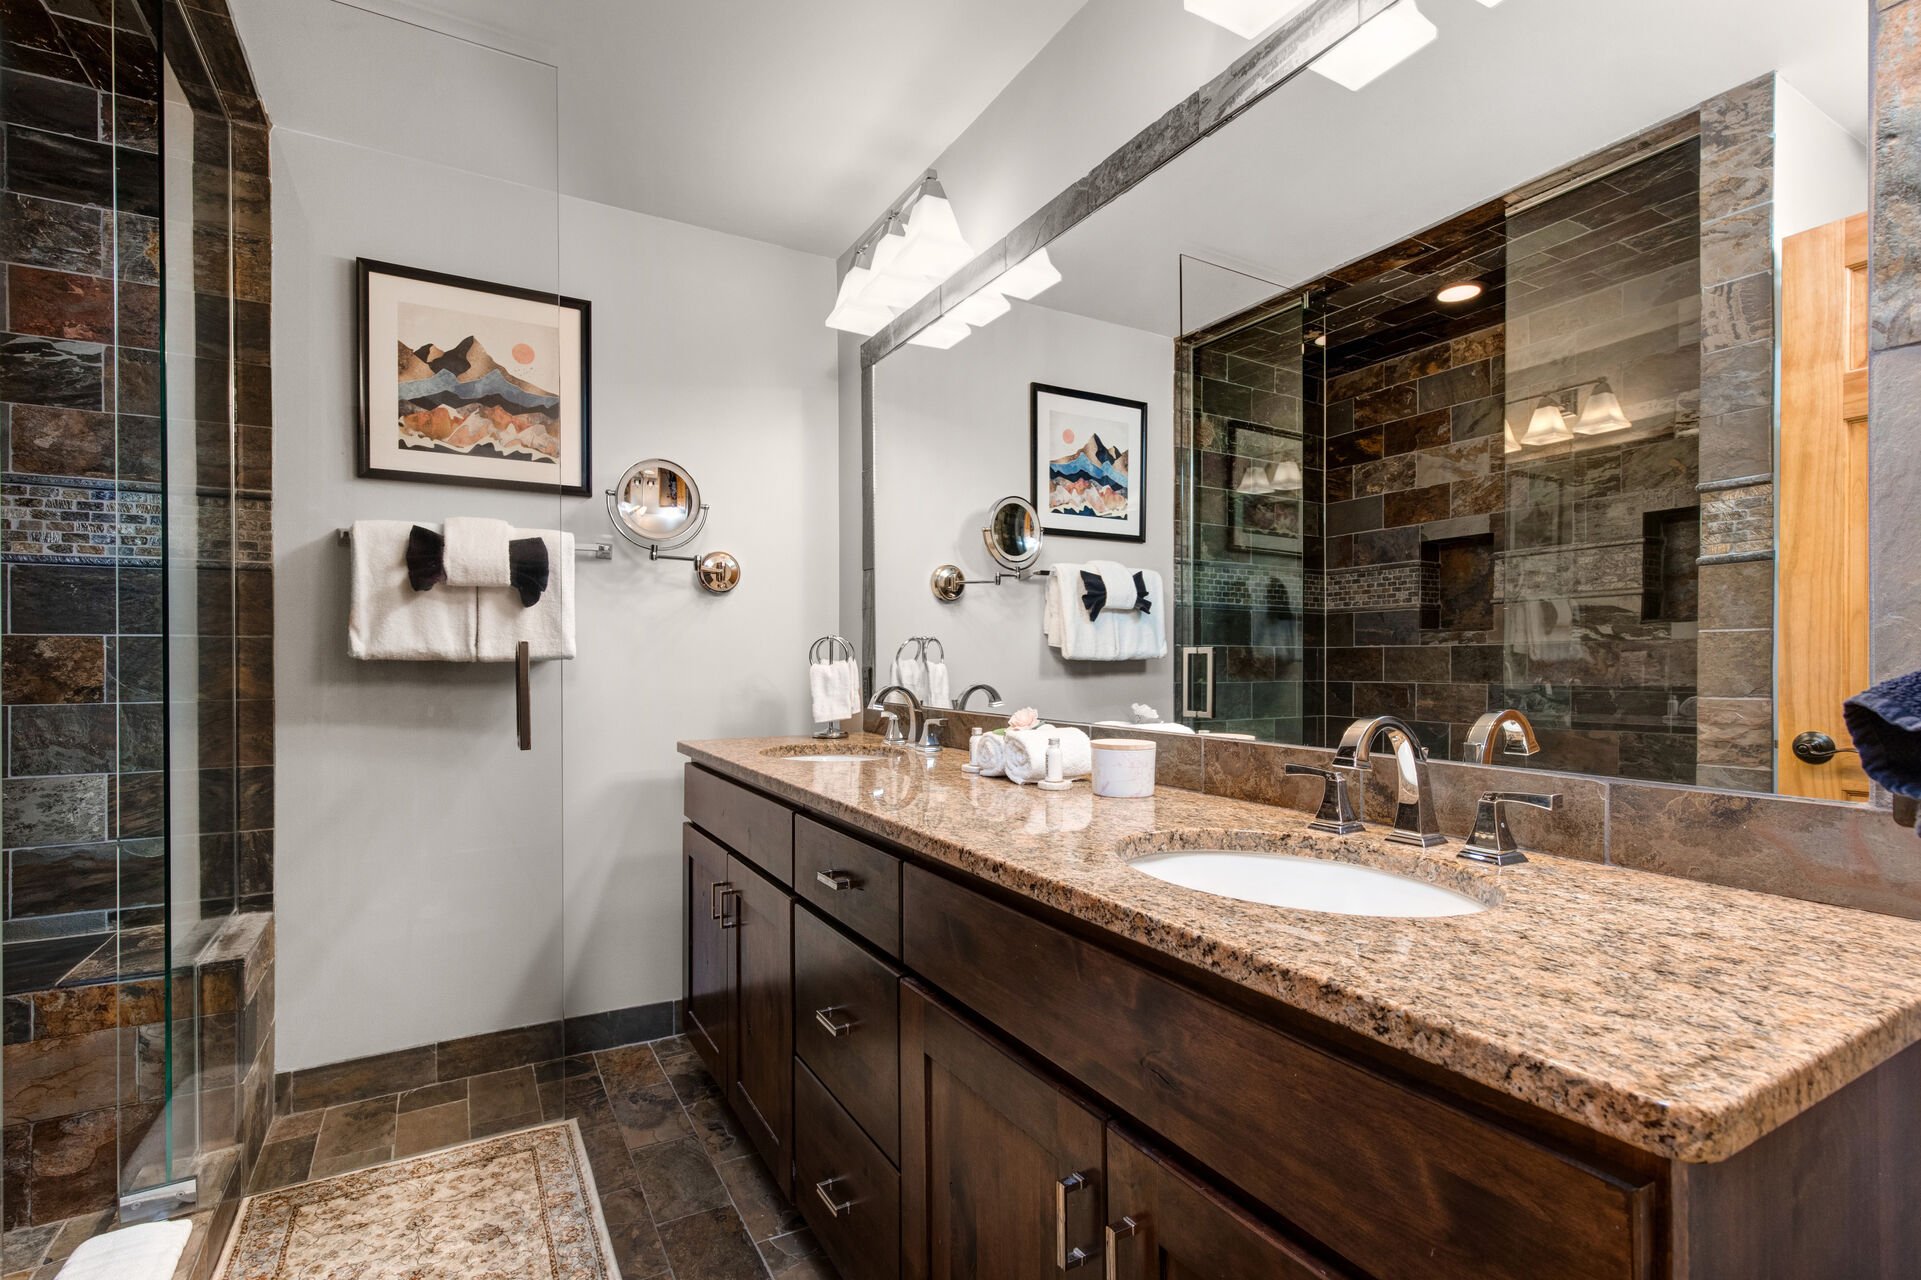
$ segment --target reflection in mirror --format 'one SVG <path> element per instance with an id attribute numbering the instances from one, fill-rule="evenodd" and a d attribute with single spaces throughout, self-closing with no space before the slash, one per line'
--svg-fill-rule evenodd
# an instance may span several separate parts
<path id="1" fill-rule="evenodd" d="M 1733 26 L 1710 8 L 1649 1 L 1488 6 L 1435 1 L 1440 39 L 1356 94 L 1315 75 L 1295 78 L 1046 245 L 1061 282 L 939 348 L 900 347 L 874 367 L 876 619 L 904 635 L 934 608 L 968 678 L 1000 681 L 1054 719 L 1129 719 L 1134 702 L 1194 729 L 1331 747 L 1356 716 L 1390 714 L 1407 721 L 1433 756 L 1725 788 L 1863 798 L 1852 757 L 1807 763 L 1784 746 L 1805 731 L 1839 735 L 1838 704 L 1865 681 L 1862 537 L 1864 479 L 1842 466 L 1866 419 L 1858 375 L 1859 220 L 1868 203 L 1865 7 L 1842 0 L 1756 0 Z M 932 565 L 967 562 L 977 495 L 1029 481 L 1044 443 L 1023 402 L 1034 382 L 1145 402 L 1147 447 L 1128 466 L 1148 518 L 1138 547 L 1078 543 L 1043 502 L 1044 568 L 1111 557 L 1167 576 L 1168 659 L 1072 662 L 1048 646 L 1040 591 L 1004 588 L 942 606 L 926 589 Z M 1543 49 L 1578 49 L 1585 65 L 1638 68 L 1635 76 L 1568 76 L 1546 112 L 1518 99 L 1505 77 L 1460 75 L 1463 47 L 1479 66 L 1531 66 Z"/>
<path id="2" fill-rule="evenodd" d="M 1004 568 L 1018 573 L 1029 569 L 1039 557 L 1042 547 L 1039 519 L 1033 504 L 1020 497 L 1008 497 L 993 505 L 983 534 L 989 554 Z"/>
<path id="3" fill-rule="evenodd" d="M 657 458 L 644 460 L 629 467 L 611 492 L 613 509 L 618 525 L 642 543 L 669 550 L 686 542 L 699 532 L 699 517 L 703 509 L 697 484 L 689 473 L 672 462 Z"/>

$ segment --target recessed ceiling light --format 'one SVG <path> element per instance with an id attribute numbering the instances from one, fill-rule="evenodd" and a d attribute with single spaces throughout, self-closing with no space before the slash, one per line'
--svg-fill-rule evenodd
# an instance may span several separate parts
<path id="1" fill-rule="evenodd" d="M 1466 281 L 1448 285 L 1436 293 L 1436 301 L 1445 304 L 1465 302 L 1478 297 L 1484 292 L 1484 286 L 1478 282 Z"/>

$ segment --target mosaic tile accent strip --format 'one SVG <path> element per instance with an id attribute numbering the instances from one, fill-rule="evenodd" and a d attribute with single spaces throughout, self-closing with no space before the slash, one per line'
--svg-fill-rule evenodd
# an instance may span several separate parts
<path id="1" fill-rule="evenodd" d="M 4 517 L 5 535 L 0 547 L 9 560 L 160 563 L 163 553 L 162 496 L 155 490 L 80 481 L 48 482 L 29 477 L 7 476 L 0 490 L 0 517 Z"/>

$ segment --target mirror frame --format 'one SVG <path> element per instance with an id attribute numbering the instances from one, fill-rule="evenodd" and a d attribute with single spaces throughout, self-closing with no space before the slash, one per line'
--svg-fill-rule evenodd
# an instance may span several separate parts
<path id="1" fill-rule="evenodd" d="M 982 530 L 983 542 L 991 558 L 1005 570 L 1024 576 L 1038 560 L 1044 547 L 1044 539 L 1038 512 L 1034 504 L 1026 498 L 1011 495 L 998 500 L 990 506 L 986 524 Z M 1032 524 L 1033 550 L 1025 556 L 1009 556 L 995 541 L 995 530 L 1000 514 L 1010 508 L 1025 512 Z"/>
<path id="2" fill-rule="evenodd" d="M 860 350 L 863 536 L 862 642 L 871 663 L 875 650 L 875 514 L 877 498 L 874 365 L 1007 269 L 1055 240 L 1307 69 L 1312 61 L 1391 4 L 1394 0 L 1314 0 L 1310 5 L 1047 202 L 997 242 L 863 343 Z M 1900 22 L 1878 0 L 1861 0 L 1871 11 L 1870 87 L 1874 128 L 1871 149 L 1869 310 L 1871 319 L 1870 383 L 1877 391 L 1870 403 L 1870 548 L 1895 546 L 1921 516 L 1921 451 L 1903 448 L 1901 433 L 1886 429 L 1903 392 L 1921 398 L 1921 281 L 1905 277 L 1914 249 L 1902 229 L 1921 221 L 1921 157 L 1910 156 L 1919 140 L 1901 128 L 1896 99 L 1908 69 L 1900 55 L 1904 32 L 1921 25 L 1921 1 L 1897 6 L 1917 13 Z M 1870 672 L 1875 682 L 1921 666 L 1921 631 L 1905 620 L 1921 615 L 1921 576 L 1870 550 Z M 1522 766 L 1488 765 L 1502 770 L 1738 796 L 1884 812 L 1889 798 L 1878 785 L 1870 804 L 1815 800 L 1791 794 L 1656 783 L 1590 774 L 1549 774 Z M 844 274 L 861 242 L 855 242 L 837 264 Z M 1891 357 L 1906 357 L 1897 375 Z"/>
<path id="3" fill-rule="evenodd" d="M 651 547 L 658 551 L 672 551 L 698 538 L 704 526 L 706 509 L 697 481 L 685 467 L 666 458 L 651 457 L 640 460 L 626 468 L 612 487 L 607 490 L 608 515 L 615 528 L 636 545 Z M 670 469 L 685 482 L 691 501 L 688 517 L 679 529 L 661 537 L 655 537 L 636 527 L 626 519 L 621 510 L 625 491 L 640 472 L 650 468 L 657 470 Z"/>

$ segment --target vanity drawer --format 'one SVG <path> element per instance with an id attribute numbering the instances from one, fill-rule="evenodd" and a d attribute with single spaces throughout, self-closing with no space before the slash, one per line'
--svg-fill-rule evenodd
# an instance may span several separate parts
<path id="1" fill-rule="evenodd" d="M 795 1050 L 891 1161 L 899 1163 L 899 974 L 807 909 L 794 915 Z"/>
<path id="2" fill-rule="evenodd" d="M 1243 1015 L 1113 953 L 919 868 L 909 867 L 904 881 L 905 964 L 1085 1086 L 1372 1275 L 1383 1277 L 1469 1277 L 1514 1280 L 1633 1280 L 1653 1271 L 1655 1187 L 1633 1177 L 1618 1177 Z"/>
<path id="3" fill-rule="evenodd" d="M 900 1182 L 898 1173 L 806 1065 L 795 1063 L 796 1114 L 796 1202 L 843 1280 L 897 1280 L 900 1275 Z"/>
<path id="4" fill-rule="evenodd" d="M 900 860 L 893 855 L 802 815 L 795 818 L 794 843 L 794 884 L 797 895 L 889 955 L 900 956 Z"/>
<path id="5" fill-rule="evenodd" d="M 684 809 L 686 817 L 744 858 L 761 868 L 783 885 L 793 885 L 793 813 L 779 803 L 690 763 L 684 768 Z"/>

